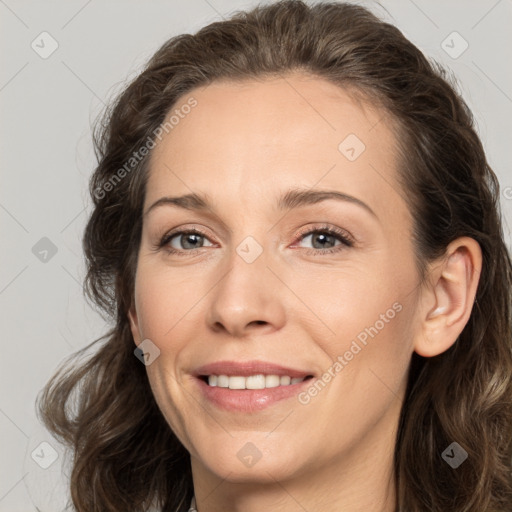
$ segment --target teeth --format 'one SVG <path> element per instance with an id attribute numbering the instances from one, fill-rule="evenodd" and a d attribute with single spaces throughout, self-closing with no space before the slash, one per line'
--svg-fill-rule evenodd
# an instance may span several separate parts
<path id="1" fill-rule="evenodd" d="M 224 375 L 219 375 L 217 378 L 217 386 L 225 388 L 229 387 L 229 377 L 228 377 Z"/>
<path id="2" fill-rule="evenodd" d="M 255 376 L 250 376 L 245 378 L 245 388 L 248 389 L 263 389 L 265 388 L 266 378 L 264 375 L 253 375 Z"/>
<path id="3" fill-rule="evenodd" d="M 210 375 L 208 378 L 208 384 L 213 387 L 218 387 L 227 388 L 235 390 L 246 389 L 263 389 L 296 384 L 301 382 L 306 378 L 292 378 L 288 376 L 268 375 L 258 374 L 246 377 L 242 376 Z"/>
<path id="4" fill-rule="evenodd" d="M 291 378 L 288 376 L 281 376 L 280 379 L 280 385 L 289 385 L 291 382 Z M 304 379 L 300 379 L 301 381 Z"/>
<path id="5" fill-rule="evenodd" d="M 246 381 L 245 377 L 241 376 L 231 376 L 233 377 L 229 377 L 229 388 L 232 389 L 245 389 Z"/>

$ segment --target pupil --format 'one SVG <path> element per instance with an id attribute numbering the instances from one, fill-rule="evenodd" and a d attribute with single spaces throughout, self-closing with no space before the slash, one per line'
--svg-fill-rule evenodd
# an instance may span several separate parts
<path id="1" fill-rule="evenodd" d="M 194 248 L 193 244 L 193 239 L 197 239 L 200 235 L 196 234 L 187 234 L 189 235 L 185 235 L 185 243 L 182 245 L 186 248 L 193 248 L 192 249 Z M 188 245 L 191 240 L 192 240 L 192 242 L 191 247 L 190 246 L 188 247 Z M 196 241 L 197 243 L 197 240 Z"/>
<path id="2" fill-rule="evenodd" d="M 324 245 L 325 240 L 326 242 L 325 238 L 332 238 L 332 235 L 324 234 L 326 233 L 323 233 L 316 235 L 315 239 L 318 241 L 318 240 L 321 236 L 323 238 L 323 242 L 321 241 L 320 240 L 321 247 L 325 247 L 325 243 Z"/>

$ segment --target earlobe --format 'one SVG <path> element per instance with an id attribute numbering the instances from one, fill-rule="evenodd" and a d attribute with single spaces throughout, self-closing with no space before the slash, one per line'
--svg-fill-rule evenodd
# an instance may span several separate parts
<path id="1" fill-rule="evenodd" d="M 475 298 L 478 285 L 482 262 L 481 248 L 476 241 L 468 237 L 462 237 L 449 244 L 444 257 L 432 267 L 430 281 L 430 288 L 424 291 L 425 297 L 422 297 L 423 310 L 420 314 L 421 325 L 415 344 L 415 352 L 424 357 L 433 357 L 446 351 L 455 343 L 463 330 L 469 319 Z"/>

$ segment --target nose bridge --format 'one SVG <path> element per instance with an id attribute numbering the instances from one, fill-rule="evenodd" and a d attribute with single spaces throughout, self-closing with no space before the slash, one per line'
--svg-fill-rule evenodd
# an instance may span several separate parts
<path id="1" fill-rule="evenodd" d="M 233 335 L 240 336 L 247 330 L 262 324 L 270 324 L 279 329 L 284 319 L 283 306 L 275 277 L 266 266 L 270 264 L 271 248 L 263 245 L 264 241 L 259 242 L 254 236 L 246 236 L 240 243 L 232 248 L 227 265 L 227 270 L 214 289 L 210 303 L 209 324 L 216 329 L 222 327 Z"/>

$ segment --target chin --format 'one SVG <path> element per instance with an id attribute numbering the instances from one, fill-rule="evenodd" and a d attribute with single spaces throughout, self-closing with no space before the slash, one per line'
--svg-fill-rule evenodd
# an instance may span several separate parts
<path id="1" fill-rule="evenodd" d="M 243 441 L 236 439 L 230 446 L 218 445 L 219 449 L 208 453 L 199 459 L 200 464 L 206 466 L 208 470 L 224 480 L 235 483 L 271 483 L 277 480 L 287 480 L 295 474 L 300 473 L 297 456 L 288 456 L 282 453 L 277 444 L 266 442 L 254 443 L 250 441 Z"/>

